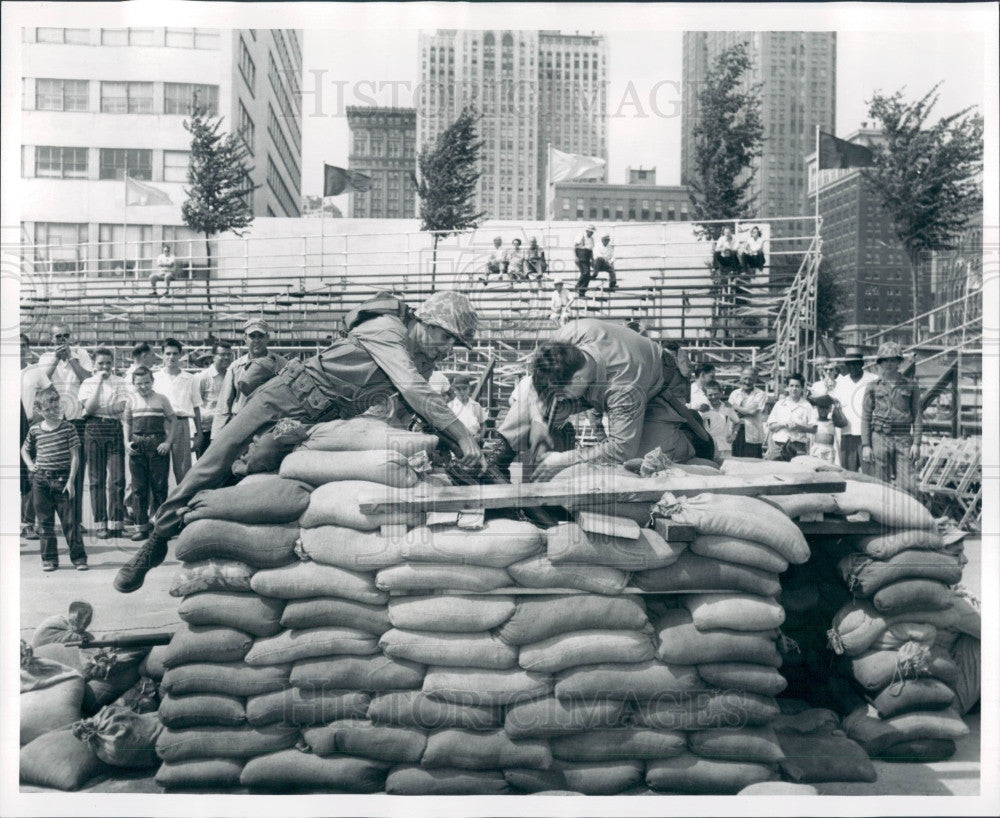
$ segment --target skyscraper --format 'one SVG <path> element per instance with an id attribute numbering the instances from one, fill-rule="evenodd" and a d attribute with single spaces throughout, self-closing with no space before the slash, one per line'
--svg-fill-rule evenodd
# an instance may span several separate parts
<path id="1" fill-rule="evenodd" d="M 473 105 L 482 116 L 477 129 L 484 143 L 476 206 L 492 219 L 543 218 L 547 143 L 562 151 L 607 157 L 607 106 L 605 90 L 608 64 L 605 39 L 598 35 L 564 35 L 553 31 L 493 30 L 442 30 L 420 33 L 421 95 L 417 101 L 417 134 L 418 150 L 450 125 L 465 105 Z"/>
<path id="2" fill-rule="evenodd" d="M 371 179 L 370 191 L 364 192 L 349 190 L 348 213 L 350 217 L 385 218 L 414 218 L 416 214 L 415 205 L 415 188 L 411 177 L 415 167 L 415 110 L 408 108 L 348 106 L 347 114 L 351 148 L 349 158 L 349 169 L 367 174 Z"/>
<path id="3" fill-rule="evenodd" d="M 763 138 L 762 155 L 755 160 L 756 175 L 752 190 L 756 197 L 757 217 L 769 218 L 806 214 L 807 174 L 804 157 L 814 150 L 816 125 L 826 132 L 835 133 L 836 85 L 836 33 L 783 31 L 760 32 L 728 31 L 711 32 L 689 31 L 683 37 L 682 184 L 690 185 L 694 174 L 694 129 L 699 117 L 697 96 L 717 55 L 738 42 L 748 43 L 752 67 L 745 80 L 747 87 L 761 83 Z"/>

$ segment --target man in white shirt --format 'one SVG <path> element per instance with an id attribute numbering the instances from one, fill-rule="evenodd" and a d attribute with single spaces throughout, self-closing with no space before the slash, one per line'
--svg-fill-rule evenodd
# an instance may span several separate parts
<path id="1" fill-rule="evenodd" d="M 752 367 L 746 367 L 741 371 L 740 387 L 730 393 L 728 403 L 740 419 L 741 425 L 733 444 L 733 455 L 737 457 L 748 457 L 761 458 L 763 454 L 763 445 L 766 441 L 765 414 L 767 399 L 767 394 L 756 386 L 758 375 Z"/>
<path id="2" fill-rule="evenodd" d="M 566 323 L 570 318 L 570 307 L 575 299 L 566 291 L 562 280 L 556 280 L 554 283 L 554 291 L 550 301 L 550 320 L 559 324 L 560 326 Z"/>
<path id="3" fill-rule="evenodd" d="M 577 240 L 574 246 L 575 258 L 580 275 L 576 287 L 577 292 L 580 297 L 584 297 L 591 278 L 594 254 L 594 242 L 593 237 L 596 229 L 594 225 L 588 225 L 584 231 Z"/>
<path id="4" fill-rule="evenodd" d="M 195 452 L 197 457 L 201 457 L 210 444 L 212 427 L 217 403 L 226 372 L 233 361 L 233 353 L 230 343 L 219 341 L 213 346 L 213 361 L 208 367 L 195 375 L 195 383 L 200 395 L 202 405 L 201 420 L 202 439 Z"/>
<path id="5" fill-rule="evenodd" d="M 502 237 L 496 236 L 493 240 L 493 248 L 488 257 L 484 274 L 478 279 L 483 285 L 487 284 L 492 276 L 501 277 L 504 271 L 504 265 L 506 253 L 502 248 Z"/>
<path id="6" fill-rule="evenodd" d="M 192 464 L 191 418 L 195 425 L 194 448 L 198 449 L 202 442 L 201 414 L 200 416 L 201 396 L 192 374 L 184 371 L 179 364 L 183 346 L 176 339 L 168 338 L 163 342 L 162 351 L 165 366 L 153 374 L 154 391 L 165 396 L 173 409 L 181 427 L 171 438 L 171 460 L 175 481 L 179 484 L 190 469 Z"/>
<path id="7" fill-rule="evenodd" d="M 808 454 L 809 446 L 809 435 L 815 434 L 818 420 L 816 408 L 804 398 L 804 377 L 798 373 L 788 377 L 786 388 L 786 395 L 775 404 L 768 418 L 768 426 L 772 434 L 771 443 L 765 459 L 789 461 L 795 456 Z"/>
<path id="8" fill-rule="evenodd" d="M 738 245 L 733 232 L 733 228 L 727 225 L 723 228 L 723 232 L 717 240 L 714 246 L 714 255 L 713 253 L 714 266 L 718 269 L 725 269 L 734 270 L 738 268 L 739 264 L 737 253 Z"/>
<path id="9" fill-rule="evenodd" d="M 693 410 L 700 412 L 707 411 L 710 407 L 710 402 L 707 396 L 707 387 L 715 378 L 715 368 L 713 364 L 705 362 L 697 368 L 695 380 L 691 383 L 688 407 Z"/>
<path id="10" fill-rule="evenodd" d="M 486 416 L 485 409 L 476 401 L 470 398 L 471 386 L 469 377 L 465 375 L 456 375 L 451 382 L 455 395 L 454 399 L 449 404 L 449 408 L 477 440 L 481 440 Z"/>
<path id="11" fill-rule="evenodd" d="M 606 233 L 601 238 L 600 244 L 594 249 L 594 273 L 595 277 L 602 272 L 607 272 L 609 280 L 609 291 L 613 292 L 617 287 L 614 250 L 610 234 Z"/>
<path id="12" fill-rule="evenodd" d="M 156 286 L 158 281 L 163 281 L 165 288 L 165 295 L 170 295 L 170 283 L 174 280 L 176 273 L 176 260 L 169 245 L 163 245 L 162 252 L 156 259 L 156 269 L 150 274 L 149 279 L 152 289 L 153 295 L 158 297 L 158 291 Z"/>
<path id="13" fill-rule="evenodd" d="M 878 378 L 873 372 L 866 372 L 863 367 L 864 359 L 863 354 L 859 348 L 848 348 L 842 361 L 846 373 L 837 378 L 836 384 L 831 395 L 838 401 L 842 414 L 849 424 L 840 430 L 840 464 L 843 468 L 854 471 L 863 471 L 860 455 L 861 447 L 861 416 L 863 399 L 867 385 Z"/>

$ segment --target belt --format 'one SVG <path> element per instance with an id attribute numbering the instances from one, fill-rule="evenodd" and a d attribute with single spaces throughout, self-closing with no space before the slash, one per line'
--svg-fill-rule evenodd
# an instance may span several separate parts
<path id="1" fill-rule="evenodd" d="M 64 475 L 68 476 L 69 472 L 69 467 L 61 469 L 52 469 L 40 468 L 36 469 L 36 474 L 40 474 L 48 476 L 60 476 Z"/>
<path id="2" fill-rule="evenodd" d="M 91 421 L 95 421 L 103 423 L 121 423 L 118 417 L 91 416 L 86 420 Z"/>

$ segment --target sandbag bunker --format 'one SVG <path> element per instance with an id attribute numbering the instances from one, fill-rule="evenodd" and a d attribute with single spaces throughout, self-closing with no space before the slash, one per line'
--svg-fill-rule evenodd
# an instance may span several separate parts
<path id="1" fill-rule="evenodd" d="M 436 439 L 359 419 L 320 424 L 275 473 L 252 475 L 234 487 L 199 494 L 191 503 L 175 551 L 182 563 L 172 587 L 185 625 L 143 665 L 160 686 L 157 783 L 170 791 L 337 792 L 419 795 L 534 793 L 665 793 L 814 792 L 811 783 L 875 780 L 871 757 L 918 761 L 948 757 L 965 726 L 959 715 L 973 703 L 950 652 L 978 635 L 978 612 L 954 586 L 961 579 L 961 545 L 945 545 L 928 511 L 885 485 L 845 483 L 844 472 L 818 472 L 808 459 L 777 475 L 769 462 L 731 461 L 716 475 L 674 466 L 645 479 L 620 469 L 575 469 L 540 486 L 454 487 L 426 464 Z M 882 532 L 861 537 L 822 534 L 824 527 Z"/>

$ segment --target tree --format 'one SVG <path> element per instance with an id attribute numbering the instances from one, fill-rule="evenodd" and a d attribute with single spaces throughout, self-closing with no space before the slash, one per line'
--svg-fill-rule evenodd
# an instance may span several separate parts
<path id="1" fill-rule="evenodd" d="M 414 182 L 420 201 L 421 230 L 434 231 L 431 283 L 432 293 L 435 287 L 437 246 L 441 237 L 477 227 L 485 212 L 475 212 L 474 199 L 477 182 L 480 176 L 479 157 L 483 142 L 478 138 L 475 127 L 478 117 L 472 108 L 466 107 L 455 121 L 438 136 L 434 144 L 425 145 L 418 158 L 419 179 L 414 175 Z"/>
<path id="2" fill-rule="evenodd" d="M 838 278 L 828 259 L 821 258 L 817 276 L 816 309 L 816 326 L 818 334 L 831 337 L 836 335 L 842 327 L 844 322 L 844 301 L 848 294 L 847 288 L 844 282 Z"/>
<path id="3" fill-rule="evenodd" d="M 763 137 L 760 91 L 762 86 L 758 84 L 747 87 L 744 79 L 752 64 L 746 43 L 738 43 L 719 54 L 707 75 L 704 88 L 698 93 L 698 119 L 693 132 L 695 144 L 694 149 L 695 173 L 689 184 L 694 219 L 698 221 L 743 219 L 753 217 L 753 197 L 750 190 L 756 171 L 752 163 L 760 155 Z M 721 232 L 721 225 L 705 225 L 704 230 L 714 241 Z"/>
<path id="4" fill-rule="evenodd" d="M 913 317 L 919 316 L 920 258 L 929 251 L 953 249 L 957 238 L 983 206 L 982 168 L 983 156 L 983 118 L 970 107 L 927 125 L 932 110 L 938 99 L 939 82 L 917 102 L 907 102 L 901 90 L 891 95 L 876 93 L 868 102 L 870 116 L 881 124 L 885 142 L 873 144 L 873 166 L 865 171 L 866 180 L 877 193 L 878 199 L 907 255 L 911 273 Z M 913 341 L 919 341 L 919 328 L 915 321 Z"/>
<path id="5" fill-rule="evenodd" d="M 183 126 L 192 136 L 188 176 L 189 188 L 184 188 L 188 198 L 182 205 L 181 211 L 185 224 L 192 230 L 205 235 L 209 269 L 205 284 L 207 305 L 211 311 L 210 277 L 211 273 L 211 237 L 219 233 L 230 231 L 241 237 L 254 218 L 247 196 L 256 186 L 251 183 L 249 173 L 254 169 L 244 164 L 250 153 L 239 134 L 221 132 L 222 117 L 212 120 L 205 109 L 196 103 L 190 120 L 185 120 Z"/>

